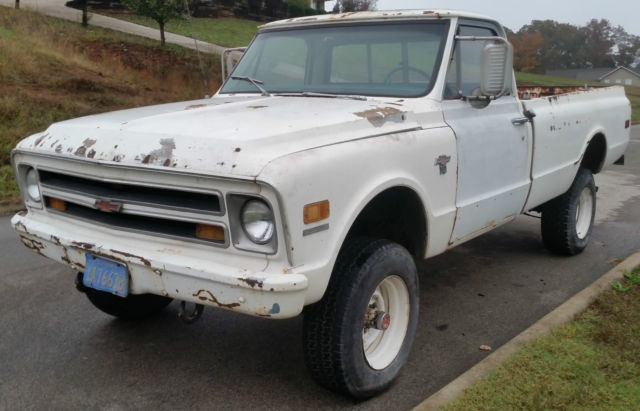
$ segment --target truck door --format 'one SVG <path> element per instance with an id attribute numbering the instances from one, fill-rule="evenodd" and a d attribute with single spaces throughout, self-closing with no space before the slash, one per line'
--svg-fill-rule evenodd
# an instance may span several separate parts
<path id="1" fill-rule="evenodd" d="M 481 77 L 482 51 L 485 41 L 457 41 L 449 66 L 443 100 L 444 119 L 453 130 L 456 136 L 458 155 L 458 180 L 456 198 L 457 215 L 450 241 L 451 244 L 462 242 L 512 219 L 521 212 L 526 200 L 530 184 L 530 170 L 532 138 L 529 123 L 523 120 L 522 108 L 517 98 L 517 94 L 514 89 L 486 106 L 486 102 L 469 100 L 462 97 L 476 95 L 479 91 Z M 459 25 L 458 36 L 497 36 L 498 29 L 485 22 L 471 22 Z"/>

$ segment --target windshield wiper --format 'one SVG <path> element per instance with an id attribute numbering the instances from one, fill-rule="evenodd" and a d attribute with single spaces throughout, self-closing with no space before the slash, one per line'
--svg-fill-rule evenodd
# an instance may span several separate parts
<path id="1" fill-rule="evenodd" d="M 257 89 L 259 89 L 262 94 L 262 96 L 271 96 L 271 94 L 265 89 L 260 85 L 264 85 L 264 82 L 257 79 L 252 78 L 248 76 L 232 76 L 231 79 L 236 80 L 240 80 L 249 82 L 254 85 Z"/>
<path id="2" fill-rule="evenodd" d="M 276 94 L 279 96 L 283 96 L 296 97 L 296 96 L 303 97 L 314 97 L 335 98 L 349 99 L 365 101 L 368 99 L 365 96 L 351 95 L 333 94 L 305 91 L 301 92 L 297 92 L 281 93 Z"/>

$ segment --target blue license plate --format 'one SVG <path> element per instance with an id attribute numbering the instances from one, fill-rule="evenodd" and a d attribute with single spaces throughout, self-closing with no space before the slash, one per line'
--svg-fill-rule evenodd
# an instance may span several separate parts
<path id="1" fill-rule="evenodd" d="M 126 297 L 128 293 L 128 277 L 126 265 L 90 254 L 86 254 L 86 261 L 83 279 L 83 285 L 87 287 L 117 295 L 122 297 Z"/>

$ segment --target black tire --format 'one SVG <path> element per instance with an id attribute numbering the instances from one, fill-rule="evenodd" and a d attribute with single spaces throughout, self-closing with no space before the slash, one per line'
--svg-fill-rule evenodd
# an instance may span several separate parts
<path id="1" fill-rule="evenodd" d="M 581 167 L 578 172 L 571 186 L 567 192 L 549 202 L 542 207 L 541 230 L 543 242 L 546 248 L 553 253 L 564 255 L 574 255 L 582 252 L 589 242 L 593 226 L 596 207 L 596 188 L 593 176 L 590 170 Z"/>
<path id="2" fill-rule="evenodd" d="M 158 313 L 164 309 L 172 300 L 171 298 L 150 294 L 145 294 L 135 295 L 131 294 L 126 297 L 122 297 L 112 294 L 82 286 L 81 276 L 80 272 L 80 282 L 76 281 L 76 284 L 80 291 L 84 292 L 91 303 L 97 308 L 103 312 L 116 317 L 120 319 L 129 321 L 145 319 Z"/>
<path id="3" fill-rule="evenodd" d="M 340 252 L 327 289 L 321 301 L 307 307 L 304 312 L 303 343 L 306 364 L 314 380 L 328 389 L 360 399 L 366 399 L 383 391 L 389 387 L 407 360 L 417 327 L 419 304 L 419 286 L 415 262 L 407 250 L 399 245 L 385 240 L 356 239 L 347 243 Z M 373 291 L 383 290 L 389 284 L 399 286 L 400 294 L 389 292 L 386 296 L 399 295 L 407 297 L 402 306 L 405 315 L 400 314 L 394 319 L 394 304 L 389 296 L 388 302 L 391 324 L 385 332 L 370 326 L 374 321 L 365 322 L 365 318 L 375 307 L 371 303 L 376 296 Z M 365 332 L 372 332 L 384 341 L 393 340 L 393 350 L 382 350 L 383 344 L 372 345 L 374 352 L 383 353 L 384 361 L 378 361 L 378 367 L 371 366 L 370 361 L 375 364 L 373 355 L 365 353 Z M 404 298 L 395 298 L 396 302 Z"/>

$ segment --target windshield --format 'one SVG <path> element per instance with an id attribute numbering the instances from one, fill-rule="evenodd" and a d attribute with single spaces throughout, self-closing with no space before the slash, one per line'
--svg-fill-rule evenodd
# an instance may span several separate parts
<path id="1" fill-rule="evenodd" d="M 425 96 L 431 89 L 440 63 L 448 25 L 448 21 L 422 21 L 420 22 L 383 23 L 289 29 L 259 33 L 223 87 L 220 93 L 262 93 L 255 82 L 269 93 L 324 93 L 344 95 L 361 95 L 403 97 Z"/>

